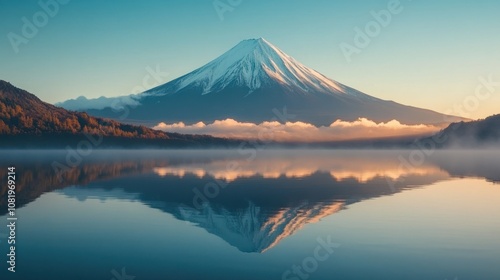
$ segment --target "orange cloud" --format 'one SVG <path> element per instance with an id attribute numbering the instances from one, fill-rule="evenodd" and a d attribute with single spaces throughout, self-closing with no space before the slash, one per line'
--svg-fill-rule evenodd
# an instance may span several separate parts
<path id="1" fill-rule="evenodd" d="M 439 131 L 442 127 L 421 124 L 417 125 L 410 125 L 402 124 L 396 120 L 377 123 L 371 120 L 364 118 L 359 118 L 357 121 L 350 122 L 338 120 L 327 126 L 316 126 L 312 124 L 303 122 L 286 122 L 284 125 L 276 121 L 264 122 L 257 124 L 245 122 L 239 122 L 233 119 L 217 120 L 210 124 L 206 124 L 201 122 L 191 125 L 187 125 L 182 122 L 172 124 L 160 123 L 152 128 L 165 131 L 187 134 L 206 134 L 221 137 L 244 139 L 251 139 L 268 140 L 282 142 L 309 142 L 332 141 L 356 139 L 363 139 L 430 134 Z"/>

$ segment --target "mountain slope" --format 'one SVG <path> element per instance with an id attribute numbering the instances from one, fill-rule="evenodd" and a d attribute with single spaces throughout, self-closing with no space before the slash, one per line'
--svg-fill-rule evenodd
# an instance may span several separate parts
<path id="1" fill-rule="evenodd" d="M 202 95 L 221 91 L 233 84 L 248 89 L 248 94 L 262 87 L 280 85 L 289 88 L 291 92 L 299 90 L 302 94 L 315 93 L 338 95 L 344 94 L 362 96 L 359 92 L 351 92 L 341 85 L 329 79 L 316 71 L 305 66 L 291 57 L 262 38 L 251 40 L 244 40 L 223 55 L 204 66 L 177 80 L 175 84 L 175 91 L 190 87 L 202 87 Z M 149 92 L 160 95 L 169 93 L 166 87 L 160 87 Z"/>
<path id="2" fill-rule="evenodd" d="M 71 142 L 82 138 L 83 134 L 104 136 L 114 140 L 107 142 L 115 144 L 125 143 L 132 144 L 133 140 L 142 140 L 144 144 L 151 143 L 166 145 L 171 144 L 206 143 L 215 142 L 224 140 L 208 136 L 189 136 L 173 133 L 167 133 L 140 126 L 124 124 L 112 120 L 92 117 L 85 113 L 73 112 L 45 103 L 32 94 L 16 87 L 7 82 L 0 80 L 0 135 L 2 135 L 2 146 L 16 144 L 22 142 L 37 145 L 36 141 L 43 139 L 44 144 L 39 143 L 42 148 L 45 143 L 59 144 Z"/>
<path id="3" fill-rule="evenodd" d="M 112 108 L 111 103 L 120 103 L 132 108 L 127 121 L 150 125 L 160 122 L 176 122 L 195 123 L 200 121 L 207 122 L 229 118 L 240 121 L 259 122 L 276 119 L 276 110 L 282 110 L 285 106 L 289 114 L 296 115 L 291 121 L 302 121 L 318 125 L 328 125 L 337 119 L 354 120 L 363 117 L 379 122 L 396 119 L 405 124 L 436 123 L 446 123 L 450 121 L 461 121 L 459 117 L 452 117 L 428 110 L 417 108 L 375 98 L 328 78 L 316 71 L 303 65 L 264 39 L 260 38 L 243 41 L 216 59 L 190 73 L 138 95 L 107 99 L 109 105 L 103 109 L 104 98 L 92 100 L 70 100 L 59 105 L 86 111 L 93 115 L 115 118 L 122 113 Z"/>
<path id="4" fill-rule="evenodd" d="M 453 123 L 433 137 L 425 138 L 420 141 L 430 141 L 441 147 L 473 148 L 484 147 L 500 147 L 500 114 L 498 115 L 494 115 L 482 120 L 467 122 L 463 122 Z"/>

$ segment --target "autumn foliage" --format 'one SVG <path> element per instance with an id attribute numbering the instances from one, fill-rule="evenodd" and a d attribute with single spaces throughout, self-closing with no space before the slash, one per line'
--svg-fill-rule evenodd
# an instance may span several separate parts
<path id="1" fill-rule="evenodd" d="M 18 135 L 21 134 L 32 134 L 37 135 L 49 133 L 52 134 L 71 134 L 86 133 L 95 135 L 125 137 L 136 138 L 159 139 L 168 139 L 169 135 L 163 132 L 150 129 L 146 127 L 123 124 L 112 120 L 92 117 L 85 113 L 76 112 L 72 112 L 43 102 L 34 95 L 17 88 L 6 82 L 0 80 L 0 134 Z"/>

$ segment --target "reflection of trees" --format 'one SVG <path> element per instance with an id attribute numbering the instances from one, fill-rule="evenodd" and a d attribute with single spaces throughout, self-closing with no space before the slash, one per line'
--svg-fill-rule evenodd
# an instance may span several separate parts
<path id="1" fill-rule="evenodd" d="M 447 172 L 454 177 L 471 177 L 484 178 L 488 181 L 498 183 L 500 183 L 500 152 L 497 150 L 474 150 L 463 152 L 459 150 L 450 150 L 448 151 L 441 151 L 439 156 L 434 156 L 430 158 L 430 162 L 431 162 Z"/>
<path id="2" fill-rule="evenodd" d="M 54 159 L 28 157 L 23 160 L 14 160 L 18 155 L 9 158 L 2 155 L 1 162 L 4 167 L 0 169 L 0 193 L 0 214 L 5 214 L 7 201 L 7 165 L 16 162 L 16 196 L 18 207 L 25 205 L 44 193 L 74 185 L 86 185 L 93 182 L 149 172 L 157 174 L 155 184 L 163 184 L 168 181 L 170 186 L 185 185 L 185 192 L 181 200 L 179 196 L 182 192 L 174 190 L 165 197 L 159 196 L 160 200 L 169 201 L 180 201 L 187 205 L 192 205 L 192 186 L 203 186 L 217 178 L 227 182 L 232 186 L 221 193 L 220 197 L 228 196 L 233 202 L 238 201 L 241 195 L 235 187 L 245 182 L 270 183 L 273 187 L 265 190 L 266 194 L 284 197 L 290 196 L 292 192 L 313 200 L 322 196 L 324 190 L 311 188 L 314 185 L 331 185 L 340 199 L 349 199 L 361 192 L 370 196 L 386 195 L 413 185 L 417 186 L 436 182 L 451 176 L 485 178 L 490 181 L 500 182 L 498 167 L 500 163 L 499 153 L 490 151 L 476 151 L 464 152 L 451 151 L 435 153 L 424 165 L 410 170 L 400 170 L 396 155 L 386 156 L 388 159 L 356 157 L 334 158 L 324 156 L 319 158 L 307 157 L 270 159 L 264 156 L 246 164 L 240 163 L 236 174 L 226 174 L 228 161 L 235 162 L 229 158 L 212 159 L 200 156 L 188 157 L 182 153 L 174 157 L 168 157 L 160 153 L 153 156 L 128 156 L 120 160 L 116 158 L 96 155 L 83 162 L 80 166 L 66 171 L 61 174 L 56 173 L 51 165 Z M 114 187 L 120 186 L 126 190 L 146 194 L 142 189 L 127 185 L 127 180 L 116 179 Z M 390 182 L 394 182 L 394 189 L 388 187 Z M 64 162 L 64 155 L 59 158 L 58 162 Z M 136 182 L 140 187 L 144 184 Z"/>
<path id="3" fill-rule="evenodd" d="M 138 174 L 149 171 L 159 164 L 167 164 L 167 161 L 149 160 L 142 160 L 138 161 L 128 160 L 130 161 L 112 162 L 90 162 L 84 163 L 80 166 L 65 171 L 57 174 L 51 166 L 51 162 L 46 162 L 34 164 L 30 164 L 16 165 L 16 197 L 18 208 L 32 201 L 44 193 L 52 191 L 73 185 L 85 185 L 91 182 L 113 178 L 131 174 Z M 6 213 L 7 197 L 6 195 L 8 188 L 6 184 L 0 184 L 0 214 Z M 6 182 L 8 170 L 3 167 L 0 171 L 1 182 Z"/>

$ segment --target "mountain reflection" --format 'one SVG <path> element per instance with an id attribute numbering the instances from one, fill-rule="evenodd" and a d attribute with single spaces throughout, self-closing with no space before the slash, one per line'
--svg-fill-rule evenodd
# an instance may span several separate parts
<path id="1" fill-rule="evenodd" d="M 292 235 L 309 223 L 314 223 L 341 210 L 345 205 L 344 201 L 321 202 L 309 203 L 305 201 L 298 205 L 272 209 L 267 208 L 263 209 L 250 201 L 247 208 L 242 208 L 235 211 L 209 205 L 205 205 L 202 210 L 196 210 L 183 205 L 178 207 L 181 214 L 180 218 L 184 220 L 189 221 L 205 229 L 210 233 L 217 235 L 230 244 L 243 252 L 264 252 L 278 244 L 283 239 Z"/>
<path id="2" fill-rule="evenodd" d="M 257 158 L 251 161 L 245 160 L 215 160 L 209 163 L 192 163 L 183 165 L 159 167 L 155 167 L 153 171 L 160 176 L 173 175 L 181 178 L 188 174 L 191 174 L 199 178 L 210 176 L 220 180 L 224 180 L 230 182 L 240 178 L 246 178 L 257 176 L 268 179 L 275 179 L 280 177 L 293 178 L 301 178 L 309 176 L 317 172 L 328 173 L 334 178 L 340 181 L 348 179 L 352 179 L 361 182 L 365 182 L 378 178 L 385 178 L 389 180 L 397 180 L 404 177 L 412 175 L 420 175 L 433 174 L 442 172 L 438 166 L 432 165 L 424 165 L 412 167 L 411 169 L 403 168 L 397 158 L 387 158 L 383 160 L 375 158 L 346 158 L 341 156 L 339 157 L 308 157 L 290 158 L 268 157 Z M 228 167 L 230 165 L 235 167 Z"/>
<path id="3" fill-rule="evenodd" d="M 492 181 L 498 181 L 497 167 L 500 160 L 497 153 L 453 153 L 443 152 L 430 158 L 418 166 L 402 167 L 399 156 L 408 152 L 392 151 L 375 152 L 333 151 L 296 151 L 266 152 L 252 160 L 235 153 L 223 152 L 204 153 L 200 152 L 183 152 L 123 153 L 100 151 L 98 155 L 85 159 L 80 165 L 59 175 L 51 168 L 51 162 L 64 159 L 65 153 L 52 153 L 37 157 L 8 154 L 0 160 L 3 165 L 14 163 L 17 173 L 17 190 L 18 208 L 26 205 L 44 193 L 58 190 L 68 196 L 84 201 L 88 198 L 137 200 L 144 204 L 170 214 L 180 220 L 187 221 L 221 238 L 242 252 L 265 252 L 287 237 L 293 235 L 308 224 L 317 222 L 355 203 L 381 196 L 394 194 L 403 190 L 427 185 L 456 176 L 482 177 Z M 2 184 L 0 204 L 3 216 L 6 209 L 6 187 Z M 6 168 L 0 170 L 1 180 L 6 181 Z"/>

